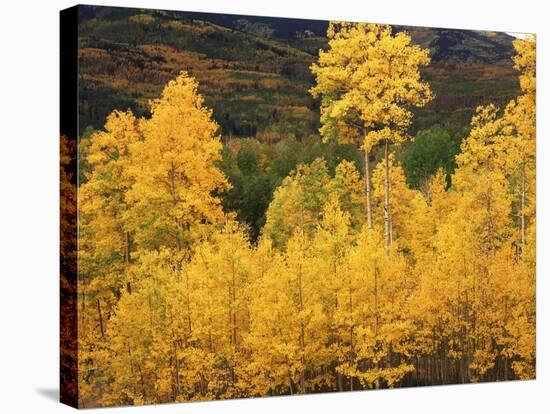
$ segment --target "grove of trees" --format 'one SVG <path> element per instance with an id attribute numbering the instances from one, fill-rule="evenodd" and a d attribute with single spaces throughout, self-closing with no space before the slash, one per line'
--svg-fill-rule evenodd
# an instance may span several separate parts
<path id="1" fill-rule="evenodd" d="M 321 99 L 321 135 L 324 142 L 351 143 L 364 153 L 362 169 L 353 160 L 343 159 L 331 166 L 322 156 L 299 165 L 278 183 L 272 198 L 262 195 L 263 185 L 271 185 L 267 176 L 245 189 L 253 200 L 256 190 L 268 209 L 252 238 L 249 227 L 222 203 L 222 195 L 233 191 L 222 166 L 225 152 L 216 124 L 197 89 L 198 83 L 185 72 L 167 84 L 159 99 L 152 102 L 150 118 L 139 118 L 130 112 L 115 111 L 108 117 L 103 130 L 94 132 L 80 154 L 85 165 L 78 193 L 78 343 L 79 399 L 83 407 L 155 403 L 534 378 L 536 369 L 535 258 L 536 215 L 535 182 L 535 38 L 514 41 L 515 61 L 523 93 L 500 110 L 493 105 L 478 108 L 456 158 L 445 157 L 445 165 L 430 165 L 429 151 L 445 151 L 444 143 L 457 141 L 438 133 L 437 127 L 424 133 L 426 153 L 398 155 L 399 147 L 411 139 L 407 132 L 415 108 L 425 105 L 432 97 L 429 84 L 421 79 L 419 68 L 429 64 L 429 52 L 413 44 L 406 33 L 393 34 L 389 26 L 331 22 L 328 30 L 329 46 L 311 68 L 317 82 L 311 93 Z M 237 162 L 253 176 L 261 169 L 262 157 L 244 157 Z M 400 161 L 420 163 L 413 180 L 407 177 Z M 74 199 L 64 204 L 74 211 Z M 233 203 L 246 204 L 248 199 L 235 199 Z"/>

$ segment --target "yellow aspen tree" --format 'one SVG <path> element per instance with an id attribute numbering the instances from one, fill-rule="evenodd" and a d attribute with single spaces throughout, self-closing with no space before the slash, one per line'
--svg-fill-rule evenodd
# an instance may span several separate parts
<path id="1" fill-rule="evenodd" d="M 246 347 L 250 354 L 250 359 L 247 365 L 242 369 L 250 379 L 250 386 L 251 395 L 271 395 L 292 394 L 305 392 L 305 376 L 303 365 L 305 357 L 304 348 L 302 344 L 302 327 L 299 320 L 299 310 L 297 306 L 295 275 L 286 270 L 285 255 L 277 254 L 272 257 L 271 265 L 255 283 L 251 286 L 255 293 L 251 298 L 250 307 L 251 319 L 249 332 L 245 338 Z M 300 384 L 303 377 L 304 384 Z"/>
<path id="2" fill-rule="evenodd" d="M 534 220 L 536 203 L 535 194 L 536 184 L 535 180 L 536 160 L 536 41 L 534 35 L 523 39 L 516 39 L 513 44 L 517 54 L 513 57 L 515 68 L 520 71 L 520 86 L 523 94 L 510 103 L 506 109 L 504 117 L 509 119 L 514 131 L 512 139 L 504 143 L 505 148 L 509 154 L 509 163 L 514 168 L 513 172 L 518 181 L 517 192 L 519 199 L 520 242 L 525 248 L 527 228 L 530 222 Z"/>
<path id="3" fill-rule="evenodd" d="M 325 282 L 320 276 L 311 257 L 313 253 L 311 241 L 299 227 L 288 241 L 285 251 L 277 254 L 273 257 L 272 265 L 252 284 L 254 293 L 250 300 L 250 331 L 246 337 L 245 343 L 250 353 L 250 361 L 245 369 L 252 385 L 252 395 L 263 395 L 267 392 L 273 395 L 305 393 L 322 389 L 331 383 L 326 369 L 330 358 L 327 346 L 327 319 L 323 311 L 322 300 Z"/>
<path id="4" fill-rule="evenodd" d="M 326 202 L 329 191 L 330 179 L 326 162 L 319 157 L 310 164 L 300 164 L 282 183 L 276 190 L 266 213 L 266 224 L 263 230 L 263 234 L 271 238 L 275 247 L 283 247 L 294 232 L 298 228 L 308 236 L 312 234 L 321 217 L 323 207 Z"/>
<path id="5" fill-rule="evenodd" d="M 248 388 L 247 378 L 239 377 L 239 366 L 244 364 L 245 350 L 243 343 L 244 338 L 250 327 L 248 304 L 250 302 L 248 286 L 251 278 L 251 254 L 248 240 L 243 230 L 233 220 L 228 219 L 222 229 L 212 234 L 211 239 L 205 241 L 198 246 L 189 269 L 194 281 L 192 285 L 193 293 L 194 335 L 198 335 L 199 342 L 197 346 L 208 351 L 219 363 L 213 371 L 216 377 L 203 379 L 207 383 L 203 386 L 219 398 L 233 398 L 243 396 L 243 391 Z"/>
<path id="6" fill-rule="evenodd" d="M 81 285 L 82 303 L 91 302 L 81 314 L 84 319 L 82 325 L 83 354 L 81 371 L 87 377 L 83 383 L 90 397 L 99 392 L 105 405 L 162 402 L 212 396 L 199 373 L 206 373 L 213 365 L 213 359 L 198 352 L 191 326 L 191 288 L 186 265 L 189 251 L 183 250 L 204 231 L 208 223 L 220 221 L 222 216 L 219 200 L 212 194 L 227 187 L 227 181 L 213 163 L 218 159 L 221 145 L 215 134 L 217 127 L 210 119 L 210 112 L 203 107 L 201 97 L 196 92 L 196 82 L 183 73 L 176 80 L 168 84 L 161 99 L 152 102 L 152 119 L 137 120 L 131 113 L 115 112 L 109 116 L 104 131 L 92 135 L 87 161 L 92 169 L 80 194 L 82 207 L 81 234 L 85 274 L 91 280 Z M 127 354 L 129 359 L 120 358 L 112 365 L 112 355 Z M 116 343 L 120 333 L 128 339 L 124 344 Z M 97 383 L 112 384 L 111 389 L 98 388 Z M 162 250 L 161 256 L 147 251 L 153 248 Z M 115 377 L 128 378 L 130 382 L 114 381 Z M 125 334 L 127 325 L 137 329 Z M 184 362 L 195 370 L 181 368 Z M 90 399 L 90 406 L 99 403 Z"/>
<path id="7" fill-rule="evenodd" d="M 518 262 L 509 258 L 507 263 L 510 267 L 495 269 L 495 272 L 505 272 L 510 277 L 499 288 L 506 292 L 503 288 L 508 287 L 510 301 L 501 301 L 501 303 L 509 313 L 505 315 L 505 343 L 503 353 L 511 364 L 512 369 L 516 377 L 520 379 L 536 379 L 536 373 L 536 254 L 535 241 L 536 233 L 534 224 L 530 224 L 526 232 L 525 248 L 522 252 L 522 259 Z"/>
<path id="8" fill-rule="evenodd" d="M 531 101 L 530 106 L 535 107 L 536 91 L 536 39 L 534 35 L 530 35 L 524 39 L 518 39 L 514 40 L 513 44 L 516 54 L 513 58 L 515 65 L 515 69 L 522 71 L 519 77 L 520 81 L 520 86 L 523 94 L 521 98 Z"/>
<path id="9" fill-rule="evenodd" d="M 103 400 L 104 405 L 128 404 L 136 405 L 174 401 L 176 397 L 175 392 L 176 377 L 173 368 L 172 346 L 176 338 L 173 330 L 174 320 L 179 314 L 177 303 L 181 301 L 176 275 L 173 271 L 171 253 L 168 249 L 157 252 L 140 252 L 139 263 L 132 264 L 129 270 L 129 277 L 132 281 L 132 291 L 124 291 L 118 302 L 112 316 L 107 331 L 111 354 L 106 363 L 111 373 L 110 392 L 105 394 Z"/>
<path id="10" fill-rule="evenodd" d="M 301 229 L 297 229 L 293 236 L 289 239 L 284 257 L 285 264 L 284 268 L 285 276 L 289 282 L 290 294 L 292 298 L 293 317 L 291 322 L 293 343 L 298 347 L 297 352 L 290 362 L 297 367 L 295 374 L 295 385 L 298 392 L 304 394 L 322 385 L 327 380 L 322 376 L 317 375 L 327 365 L 328 351 L 325 345 L 327 341 L 327 318 L 323 310 L 321 298 L 326 286 L 325 276 L 320 280 L 318 270 L 311 260 L 312 250 L 312 244 Z"/>
<path id="11" fill-rule="evenodd" d="M 494 340 L 499 331 L 498 321 L 495 317 L 498 313 L 497 287 L 502 285 L 501 277 L 491 271 L 491 267 L 499 258 L 499 251 L 506 248 L 511 232 L 512 201 L 497 141 L 508 134 L 495 106 L 490 105 L 478 110 L 472 121 L 472 130 L 461 146 L 461 152 L 457 157 L 457 169 L 452 178 L 452 186 L 449 203 L 453 208 L 439 226 L 434 242 L 435 256 L 421 276 L 421 295 L 426 301 L 421 311 L 426 315 L 424 319 L 431 333 L 430 369 L 437 373 L 442 367 L 433 364 L 447 363 L 445 354 L 457 362 L 456 375 L 459 382 L 476 381 L 491 378 L 498 360 L 499 350 Z M 437 318 L 430 316 L 428 305 L 438 309 Z M 449 380 L 442 375 L 437 380 L 443 383 Z M 452 298 L 441 303 L 437 298 Z"/>
<path id="12" fill-rule="evenodd" d="M 512 152 L 512 162 L 519 166 L 519 186 L 519 203 L 521 259 L 516 265 L 517 275 L 513 273 L 513 289 L 510 296 L 514 298 L 512 310 L 512 318 L 508 319 L 506 330 L 510 338 L 507 357 L 513 359 L 512 368 L 517 377 L 521 379 L 533 379 L 536 375 L 536 214 L 536 51 L 536 36 L 530 36 L 525 39 L 518 39 L 513 42 L 517 53 L 514 57 L 515 68 L 520 71 L 520 86 L 523 94 L 518 97 L 516 105 L 511 103 L 506 111 L 515 130 L 513 145 L 517 151 Z"/>
<path id="13" fill-rule="evenodd" d="M 433 244 L 439 225 L 444 222 L 449 210 L 446 189 L 446 176 L 443 170 L 439 169 L 430 179 L 427 186 L 426 194 L 416 191 L 410 201 L 410 215 L 412 219 L 408 220 L 404 216 L 407 237 L 400 239 L 402 243 L 409 246 L 410 257 L 414 260 L 414 265 L 422 271 L 424 265 L 421 263 L 432 260 Z"/>
<path id="14" fill-rule="evenodd" d="M 182 382 L 184 391 L 182 395 L 186 400 L 222 398 L 229 378 L 228 355 L 231 351 L 228 319 L 230 316 L 227 308 L 229 299 L 227 286 L 223 286 L 221 281 L 226 275 L 220 274 L 216 266 L 217 248 L 214 242 L 210 240 L 204 240 L 197 244 L 189 263 L 184 265 L 184 271 L 186 283 L 189 287 L 189 296 L 182 306 L 186 307 L 189 303 L 189 315 L 188 328 L 191 333 L 190 337 L 192 341 L 186 344 L 186 352 L 182 352 L 180 364 L 182 368 Z"/>
<path id="15" fill-rule="evenodd" d="M 385 159 L 388 160 L 389 144 L 398 145 L 407 140 L 406 130 L 413 118 L 409 108 L 423 106 L 432 98 L 428 84 L 421 80 L 420 68 L 429 64 L 428 51 L 412 44 L 410 36 L 403 32 L 393 34 L 391 26 L 359 23 L 331 22 L 327 32 L 329 43 L 329 51 L 320 51 L 318 62 L 313 64 L 311 68 L 316 78 L 317 84 L 311 90 L 312 95 L 322 97 L 321 114 L 321 134 L 325 136 L 334 135 L 336 127 L 340 124 L 359 131 L 356 135 L 361 138 L 357 144 L 365 151 L 365 176 L 367 219 L 368 226 L 372 229 L 372 212 L 370 202 L 370 169 L 369 162 L 370 154 L 378 144 L 384 144 Z M 389 194 L 389 179 L 386 173 L 385 223 L 386 241 L 387 248 L 391 243 L 391 218 Z"/>
<path id="16" fill-rule="evenodd" d="M 452 372 L 458 382 L 488 380 L 500 377 L 511 378 L 514 367 L 528 377 L 533 359 L 524 347 L 513 345 L 532 343 L 529 332 L 533 332 L 534 311 L 527 311 L 529 301 L 524 296 L 520 298 L 514 291 L 532 292 L 533 280 L 524 277 L 512 254 L 515 237 L 512 225 L 515 169 L 520 159 L 514 156 L 517 140 L 509 113 L 514 104 L 510 104 L 502 116 L 494 106 L 479 107 L 472 121 L 472 130 L 462 145 L 461 152 L 457 157 L 458 168 L 452 179 L 450 194 L 443 196 L 443 183 L 430 190 L 430 212 L 439 223 L 433 243 L 433 258 L 429 253 L 418 265 L 420 282 L 418 300 L 413 307 L 418 313 L 416 317 L 423 329 L 418 331 L 426 343 L 421 352 L 427 353 L 430 376 L 439 371 L 447 374 L 431 380 L 446 382 L 453 379 L 447 377 Z M 527 333 L 521 340 L 513 335 L 519 333 L 518 325 Z M 450 206 L 443 217 L 437 204 Z M 513 311 L 524 316 L 520 318 L 512 317 Z M 443 204 L 437 200 L 449 199 Z M 448 368 L 441 369 L 441 362 Z M 457 367 L 449 367 L 448 362 Z"/>
<path id="17" fill-rule="evenodd" d="M 458 167 L 452 179 L 453 187 L 456 191 L 464 193 L 463 201 L 464 209 L 462 213 L 467 214 L 470 206 L 470 218 L 477 223 L 481 251 L 493 253 L 508 236 L 511 201 L 508 189 L 508 183 L 499 150 L 499 146 L 495 144 L 495 140 L 500 139 L 502 119 L 498 119 L 498 111 L 494 106 L 490 105 L 486 107 L 480 107 L 472 120 L 472 130 L 461 146 L 461 152 L 456 158 Z M 457 207 L 456 212 L 461 212 Z"/>
<path id="18" fill-rule="evenodd" d="M 383 233 L 375 228 L 374 232 L 366 226 L 357 238 L 357 243 L 350 249 L 348 259 L 348 271 L 356 280 L 357 306 L 354 317 L 355 336 L 354 357 L 346 366 L 347 375 L 356 378 L 362 387 L 369 388 L 393 387 L 399 384 L 406 375 L 414 369 L 409 362 L 411 347 L 411 340 L 414 330 L 409 314 L 407 305 L 408 299 L 412 292 L 412 280 L 407 276 L 411 273 L 404 258 L 397 250 L 397 243 L 392 246 L 391 256 L 386 255 L 385 239 Z"/>
<path id="19" fill-rule="evenodd" d="M 489 306 L 489 311 L 486 317 L 490 325 L 490 333 L 495 354 L 492 370 L 494 374 L 488 378 L 498 377 L 507 380 L 515 378 L 520 379 L 531 379 L 535 377 L 536 339 L 535 312 L 535 276 L 534 267 L 528 254 L 528 245 L 522 253 L 521 259 L 518 260 L 514 244 L 516 240 L 513 236 L 506 247 L 499 250 L 489 265 L 490 283 L 488 287 L 487 297 L 491 299 Z"/>
<path id="20" fill-rule="evenodd" d="M 106 301 L 105 305 L 114 302 L 108 299 L 108 291 L 114 291 L 122 288 L 124 268 L 130 263 L 133 246 L 133 230 L 127 221 L 128 205 L 124 198 L 134 182 L 129 174 L 131 147 L 140 140 L 139 122 L 131 113 L 114 111 L 107 119 L 105 130 L 94 133 L 88 152 L 87 162 L 93 170 L 88 175 L 86 183 L 82 185 L 79 191 L 80 211 L 80 250 L 82 282 L 89 285 L 81 291 L 83 295 L 89 294 L 92 301 Z M 100 321 L 98 325 L 104 325 L 106 320 Z M 101 302 L 98 307 L 104 306 Z"/>
<path id="21" fill-rule="evenodd" d="M 355 232 L 359 231 L 365 221 L 365 189 L 361 179 L 360 173 L 355 166 L 353 162 L 344 160 L 336 166 L 334 178 L 331 180 L 329 193 L 336 195 L 342 210 L 349 214 L 350 218 L 350 225 Z"/>
<path id="22" fill-rule="evenodd" d="M 248 395 L 254 396 L 292 394 L 297 391 L 295 385 L 297 381 L 299 343 L 293 339 L 293 320 L 296 316 L 290 285 L 289 274 L 284 271 L 285 266 L 283 254 L 276 253 L 269 238 L 262 238 L 252 255 L 252 271 L 254 275 L 249 285 L 249 297 L 250 327 L 243 339 L 244 347 L 249 359 L 239 370 L 239 374 L 248 379 Z"/>
<path id="23" fill-rule="evenodd" d="M 498 165 L 507 182 L 508 199 L 511 206 L 507 216 L 516 218 L 514 227 L 509 223 L 508 237 L 494 256 L 488 267 L 491 276 L 493 305 L 487 312 L 487 317 L 494 328 L 490 335 L 496 339 L 494 365 L 493 370 L 501 370 L 504 378 L 518 377 L 522 379 L 533 378 L 535 374 L 535 332 L 536 328 L 535 289 L 534 225 L 535 221 L 535 137 L 529 133 L 531 123 L 534 129 L 534 120 L 525 118 L 526 111 L 520 107 L 528 101 L 524 99 L 523 103 L 510 102 L 502 116 L 492 122 L 503 126 L 504 134 L 493 134 L 491 143 L 494 148 L 494 158 L 499 160 Z"/>
<path id="24" fill-rule="evenodd" d="M 404 241 L 410 245 L 413 257 L 412 275 L 417 281 L 409 306 L 411 310 L 410 316 L 416 330 L 412 344 L 411 355 L 415 369 L 412 375 L 413 384 L 420 384 L 435 383 L 434 369 L 436 358 L 440 360 L 442 365 L 447 368 L 447 373 L 452 370 L 453 357 L 457 351 L 449 345 L 452 341 L 453 330 L 457 325 L 452 318 L 454 314 L 448 311 L 445 305 L 456 297 L 452 284 L 445 284 L 442 275 L 448 275 L 435 264 L 441 252 L 435 252 L 437 234 L 446 219 L 447 210 L 446 179 L 441 168 L 430 180 L 426 193 L 422 195 L 421 200 L 416 197 L 413 201 L 413 210 L 412 219 L 414 231 L 411 239 Z M 453 382 L 449 375 L 444 374 L 440 383 Z M 455 376 L 454 380 L 461 382 Z"/>
<path id="25" fill-rule="evenodd" d="M 82 205 L 82 213 L 93 215 L 93 225 L 94 250 L 98 254 L 102 253 L 107 256 L 112 254 L 113 250 L 119 254 L 124 262 L 129 263 L 131 256 L 131 230 L 126 221 L 126 216 L 128 208 L 125 196 L 134 183 L 130 173 L 132 147 L 141 140 L 141 130 L 139 120 L 130 112 L 123 112 L 115 111 L 108 116 L 105 126 L 105 131 L 96 132 L 91 138 L 91 143 L 88 150 L 87 161 L 92 170 L 81 189 Z"/>
<path id="26" fill-rule="evenodd" d="M 107 119 L 104 129 L 93 134 L 87 153 L 87 162 L 91 168 L 91 172 L 87 173 L 86 181 L 79 189 L 79 256 L 80 260 L 79 283 L 79 338 L 81 349 L 88 357 L 78 359 L 81 363 L 79 371 L 85 379 L 82 382 L 84 390 L 89 384 L 91 391 L 99 383 L 105 382 L 103 367 L 94 359 L 103 359 L 107 327 L 110 315 L 122 290 L 131 288 L 126 283 L 125 272 L 132 259 L 133 243 L 133 230 L 125 218 L 129 209 L 124 197 L 134 183 L 128 173 L 130 165 L 131 148 L 140 138 L 139 122 L 131 113 L 114 111 Z M 94 402 L 88 400 L 83 392 L 84 404 Z"/>
<path id="27" fill-rule="evenodd" d="M 323 209 L 323 217 L 318 226 L 313 242 L 315 253 L 316 268 L 320 270 L 324 276 L 326 285 L 325 312 L 328 318 L 329 328 L 328 349 L 335 359 L 333 363 L 336 374 L 335 388 L 339 391 L 344 391 L 345 371 L 344 364 L 348 364 L 354 353 L 354 309 L 352 276 L 345 268 L 346 252 L 351 242 L 349 213 L 342 211 L 336 195 L 332 195 Z M 350 381 L 349 388 L 353 389 L 353 381 Z"/>
<path id="28" fill-rule="evenodd" d="M 79 246 L 79 393 L 82 406 L 130 405 L 372 388 L 534 378 L 536 371 L 536 256 L 535 139 L 536 87 L 534 37 L 515 41 L 515 68 L 520 71 L 521 95 L 501 110 L 490 104 L 476 110 L 448 186 L 443 169 L 436 172 L 422 193 L 407 186 L 403 169 L 389 150 L 405 142 L 414 106 L 426 105 L 432 94 L 418 71 L 429 62 L 428 52 L 412 44 L 407 33 L 393 34 L 389 26 L 331 22 L 328 32 L 329 47 L 312 67 L 318 83 L 310 92 L 321 98 L 322 138 L 353 142 L 365 152 L 365 178 L 349 160 L 338 163 L 332 178 L 323 158 L 296 167 L 275 192 L 259 242 L 253 246 L 233 213 L 222 212 L 219 195 L 230 186 L 217 166 L 221 150 L 218 129 L 197 90 L 197 83 L 183 71 L 151 105 L 152 117 L 138 120 L 132 113 L 115 111 L 108 117 L 103 130 L 93 134 L 86 145 L 86 176 L 80 189 Z M 61 185 L 66 191 L 76 188 L 68 168 L 74 161 L 74 148 L 62 138 Z M 68 195 L 60 200 L 62 211 L 74 214 L 77 200 Z M 62 259 L 71 265 L 77 245 L 66 244 Z M 371 173 L 371 159 L 381 146 L 385 153 Z M 74 230 L 77 222 L 62 222 L 62 231 Z"/>
<path id="29" fill-rule="evenodd" d="M 455 376 L 453 380 L 459 383 L 470 381 L 469 363 L 471 362 L 471 351 L 473 340 L 474 310 L 473 301 L 476 293 L 477 281 L 477 272 L 474 266 L 476 255 L 476 229 L 467 216 L 449 212 L 449 217 L 438 224 L 437 232 L 432 239 L 430 251 L 417 262 L 415 276 L 420 280 L 415 297 L 411 305 L 415 322 L 418 328 L 417 342 L 417 370 L 420 371 L 418 380 L 436 383 L 437 365 L 441 361 L 449 367 L 454 366 Z M 451 202 L 460 202 L 461 196 L 455 196 Z M 439 383 L 444 383 L 450 378 L 442 378 Z"/>
<path id="30" fill-rule="evenodd" d="M 372 174 L 372 182 L 373 188 L 372 195 L 373 211 L 377 213 L 374 223 L 382 227 L 385 221 L 384 212 L 387 197 L 391 197 L 393 201 L 392 206 L 392 215 L 390 236 L 392 242 L 400 238 L 400 246 L 408 249 L 413 239 L 413 228 L 415 224 L 415 220 L 410 220 L 414 215 L 413 205 L 416 197 L 420 195 L 418 192 L 408 188 L 402 166 L 396 161 L 393 154 L 389 154 L 389 159 L 387 163 L 385 159 L 377 165 Z M 388 188 L 386 188 L 386 183 L 390 183 Z"/>
<path id="31" fill-rule="evenodd" d="M 229 184 L 221 171 L 216 167 L 215 162 L 221 159 L 221 152 L 222 145 L 217 134 L 218 126 L 211 118 L 211 111 L 204 107 L 203 99 L 197 91 L 197 82 L 184 71 L 177 78 L 166 85 L 160 98 L 151 102 L 151 117 L 142 124 L 143 138 L 134 148 L 132 159 L 132 175 L 135 181 L 127 196 L 128 201 L 133 205 L 132 218 L 135 227 L 139 230 L 136 235 L 138 240 L 145 248 L 172 247 L 181 250 L 191 245 L 194 240 L 201 236 L 202 224 L 221 222 L 223 217 L 220 201 L 215 193 L 229 188 Z"/>

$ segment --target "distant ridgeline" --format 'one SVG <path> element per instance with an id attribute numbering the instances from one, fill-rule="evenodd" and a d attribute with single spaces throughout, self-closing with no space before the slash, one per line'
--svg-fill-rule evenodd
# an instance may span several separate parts
<path id="1" fill-rule="evenodd" d="M 102 127 L 108 114 L 114 109 L 131 109 L 138 115 L 148 114 L 148 100 L 159 95 L 164 85 L 184 69 L 198 80 L 200 93 L 205 97 L 207 106 L 211 108 L 225 138 L 238 137 L 254 137 L 263 142 L 271 143 L 290 138 L 301 140 L 319 133 L 319 105 L 308 92 L 314 81 L 309 67 L 317 58 L 319 49 L 326 47 L 327 21 L 246 16 L 85 6 L 81 8 L 80 43 L 80 134 L 90 127 L 97 129 Z M 415 42 L 431 50 L 432 62 L 423 74 L 437 97 L 428 106 L 416 111 L 411 133 L 438 123 L 460 129 L 467 127 L 476 105 L 492 102 L 501 107 L 519 93 L 519 86 L 511 58 L 513 52 L 512 37 L 504 33 L 396 26 L 394 30 L 406 30 Z"/>

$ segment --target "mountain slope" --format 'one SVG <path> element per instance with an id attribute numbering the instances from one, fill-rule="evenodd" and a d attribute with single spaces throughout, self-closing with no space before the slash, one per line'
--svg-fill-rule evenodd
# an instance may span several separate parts
<path id="1" fill-rule="evenodd" d="M 81 132 L 87 127 L 100 128 L 107 114 L 114 109 L 131 109 L 141 116 L 147 113 L 148 100 L 159 95 L 165 83 L 174 78 L 180 70 L 187 70 L 198 79 L 206 104 L 211 108 L 224 136 L 254 136 L 263 141 L 273 142 L 290 137 L 302 139 L 317 133 L 319 116 L 318 105 L 307 92 L 314 80 L 308 68 L 317 57 L 319 48 L 326 47 L 325 33 L 328 22 L 297 19 L 287 19 L 87 6 L 81 7 L 80 43 L 80 95 Z M 437 123 L 448 123 L 460 128 L 467 126 L 475 107 L 489 101 L 501 105 L 518 94 L 517 74 L 512 67 L 512 37 L 502 33 L 396 26 L 394 30 L 404 30 L 411 34 L 413 41 L 431 50 L 432 64 L 423 72 L 437 98 L 425 108 L 417 111 L 412 131 Z"/>

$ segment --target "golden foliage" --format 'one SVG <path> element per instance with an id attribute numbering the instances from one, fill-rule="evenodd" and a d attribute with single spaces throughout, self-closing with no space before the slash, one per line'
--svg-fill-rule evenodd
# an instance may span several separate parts
<path id="1" fill-rule="evenodd" d="M 500 112 L 492 105 L 477 110 L 469 136 L 464 140 L 450 188 L 442 171 L 433 176 L 425 194 L 407 187 L 402 168 L 390 152 L 375 166 L 372 179 L 372 227 L 365 218 L 365 187 L 355 165 L 343 160 L 332 178 L 323 159 L 300 165 L 279 186 L 267 213 L 267 223 L 257 244 L 253 246 L 231 214 L 223 214 L 217 194 L 229 187 L 225 177 L 216 166 L 221 149 L 216 126 L 197 91 L 197 83 L 185 73 L 167 85 L 160 99 L 151 102 L 152 117 L 144 120 L 116 110 L 108 117 L 104 130 L 93 134 L 87 157 L 91 170 L 80 188 L 79 363 L 80 403 L 87 407 L 317 392 L 324 391 L 535 378 L 535 137 L 534 40 L 516 42 L 524 94 Z M 312 67 L 320 82 L 313 92 L 333 99 L 323 109 L 323 119 L 344 117 L 345 122 L 333 124 L 340 132 L 350 131 L 350 110 L 373 134 L 366 136 L 369 151 L 380 138 L 400 144 L 411 116 L 405 105 L 423 105 L 430 96 L 428 87 L 418 79 L 418 66 L 428 64 L 428 54 L 412 44 L 405 34 L 392 35 L 387 26 L 331 24 L 328 32 L 332 52 L 321 53 L 319 64 Z M 391 204 L 392 244 L 387 243 L 385 211 Z M 387 73 L 388 58 L 402 61 Z M 62 208 L 74 209 L 73 200 L 66 200 Z M 358 49 L 369 52 L 359 61 Z M 347 91 L 333 98 L 343 86 Z"/>
<path id="2" fill-rule="evenodd" d="M 369 151 L 382 140 L 388 139 L 397 144 L 406 140 L 406 129 L 410 124 L 412 116 L 409 106 L 423 106 L 432 98 L 429 85 L 420 79 L 419 67 L 428 65 L 429 61 L 428 51 L 412 44 L 410 36 L 403 32 L 392 34 L 391 26 L 359 23 L 331 22 L 328 31 L 329 51 L 320 51 L 318 63 L 312 64 L 312 71 L 316 75 L 317 83 L 311 90 L 312 95 L 324 97 L 321 109 L 322 135 L 329 136 L 334 132 L 334 122 L 340 120 L 362 131 L 360 145 Z"/>

